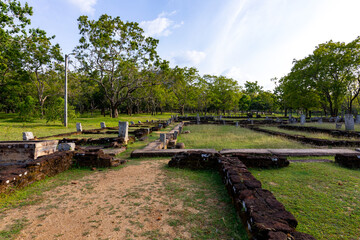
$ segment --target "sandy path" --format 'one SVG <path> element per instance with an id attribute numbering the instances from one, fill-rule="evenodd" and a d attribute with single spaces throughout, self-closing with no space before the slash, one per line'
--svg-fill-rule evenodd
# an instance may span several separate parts
<path id="1" fill-rule="evenodd" d="M 17 219 L 24 217 L 29 220 L 26 226 L 19 235 L 17 239 L 150 239 L 161 235 L 163 239 L 173 239 L 177 237 L 186 238 L 190 236 L 185 232 L 181 232 L 181 236 L 166 223 L 168 218 L 169 204 L 177 205 L 161 193 L 165 188 L 163 182 L 166 177 L 163 167 L 169 160 L 143 161 L 136 165 L 130 165 L 116 171 L 97 172 L 78 181 L 74 184 L 62 186 L 45 193 L 45 200 L 37 204 L 9 210 L 5 213 L 5 217 L 1 220 L 0 231 L 7 225 L 12 223 Z M 175 208 L 182 208 L 180 204 Z"/>

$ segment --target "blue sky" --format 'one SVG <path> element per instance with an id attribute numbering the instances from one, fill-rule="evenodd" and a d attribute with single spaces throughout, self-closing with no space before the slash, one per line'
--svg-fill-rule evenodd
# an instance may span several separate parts
<path id="1" fill-rule="evenodd" d="M 34 14 L 32 18 L 32 27 L 38 27 L 47 31 L 49 35 L 56 35 L 55 42 L 60 44 L 64 53 L 70 53 L 78 43 L 79 38 L 77 26 L 77 18 L 81 15 L 87 15 L 91 18 L 96 19 L 102 14 L 118 16 L 125 21 L 135 21 L 140 23 L 147 35 L 159 39 L 158 52 L 162 59 L 169 60 L 172 66 L 195 66 L 201 74 L 225 75 L 234 78 L 241 86 L 246 81 L 257 81 L 268 90 L 272 90 L 275 84 L 269 80 L 274 77 L 280 78 L 290 71 L 293 59 L 300 59 L 311 53 L 316 45 L 330 40 L 348 42 L 360 35 L 360 16 L 357 12 L 360 7 L 360 1 L 355 0 L 181 0 L 33 0 L 27 0 L 29 4 L 34 7 Z"/>

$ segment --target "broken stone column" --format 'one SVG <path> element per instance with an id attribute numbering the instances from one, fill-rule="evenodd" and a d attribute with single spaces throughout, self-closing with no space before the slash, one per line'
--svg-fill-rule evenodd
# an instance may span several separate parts
<path id="1" fill-rule="evenodd" d="M 23 140 L 26 141 L 33 140 L 34 138 L 33 133 L 31 132 L 23 132 Z"/>
<path id="2" fill-rule="evenodd" d="M 76 123 L 76 126 L 77 132 L 82 132 L 82 127 L 81 123 Z"/>
<path id="3" fill-rule="evenodd" d="M 301 125 L 304 125 L 306 122 L 306 117 L 303 113 L 300 117 L 300 121 Z"/>
<path id="4" fill-rule="evenodd" d="M 101 128 L 104 129 L 106 128 L 106 126 L 105 122 L 101 122 L 100 125 Z"/>
<path id="5" fill-rule="evenodd" d="M 354 119 L 352 114 L 345 114 L 345 130 L 354 130 Z"/>
<path id="6" fill-rule="evenodd" d="M 166 134 L 165 133 L 161 133 L 160 136 L 160 142 L 164 143 L 163 144 L 163 149 L 166 149 Z"/>
<path id="7" fill-rule="evenodd" d="M 124 143 L 127 144 L 128 140 L 128 135 L 129 123 L 127 122 L 123 122 L 119 121 L 119 137 L 124 139 Z"/>

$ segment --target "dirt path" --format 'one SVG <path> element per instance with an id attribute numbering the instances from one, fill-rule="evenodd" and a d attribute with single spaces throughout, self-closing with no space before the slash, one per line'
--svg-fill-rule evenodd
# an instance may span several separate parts
<path id="1" fill-rule="evenodd" d="M 162 239 L 173 239 L 177 237 L 186 238 L 190 237 L 186 231 L 181 232 L 181 236 L 165 222 L 169 219 L 168 209 L 170 204 L 179 208 L 183 207 L 175 202 L 160 192 L 165 191 L 163 182 L 166 177 L 163 167 L 169 160 L 162 160 L 156 161 L 143 161 L 136 165 L 130 165 L 115 171 L 97 172 L 71 184 L 57 188 L 45 193 L 45 200 L 37 204 L 9 210 L 5 212 L 5 216 L 1 221 L 0 230 L 4 230 L 6 225 L 12 224 L 18 219 L 24 218 L 28 220 L 26 227 L 22 230 L 17 239 L 136 239 L 150 239 L 163 235 Z"/>

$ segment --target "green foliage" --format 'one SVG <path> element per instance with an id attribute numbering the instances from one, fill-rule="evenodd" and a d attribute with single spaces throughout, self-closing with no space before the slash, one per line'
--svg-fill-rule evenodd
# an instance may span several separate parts
<path id="1" fill-rule="evenodd" d="M 54 100 L 49 102 L 49 103 L 46 108 L 45 114 L 45 118 L 47 123 L 49 122 L 62 121 L 60 122 L 64 123 L 64 106 L 65 102 L 63 98 L 59 97 Z M 68 104 L 68 119 L 73 119 L 77 117 L 74 107 Z"/>
<path id="2" fill-rule="evenodd" d="M 112 17 L 104 14 L 97 20 L 89 20 L 87 16 L 82 16 L 78 18 L 80 34 L 81 33 L 80 44 L 76 49 L 76 56 L 81 64 L 81 70 L 93 81 L 97 82 L 103 90 L 111 108 L 113 117 L 117 117 L 118 113 L 117 111 L 119 106 L 123 102 L 135 91 L 139 88 L 143 87 L 145 83 L 151 81 L 147 76 L 149 70 L 155 72 L 159 70 L 158 66 L 159 64 L 158 57 L 156 51 L 158 40 L 144 36 L 144 31 L 140 28 L 136 22 L 124 22 L 118 17 Z"/>
<path id="3" fill-rule="evenodd" d="M 28 122 L 32 120 L 37 116 L 36 107 L 36 103 L 34 99 L 30 96 L 28 96 L 24 99 L 26 100 L 21 102 L 18 104 L 18 110 L 19 118 L 21 121 Z"/>
<path id="4" fill-rule="evenodd" d="M 355 40 L 347 44 L 340 42 L 335 42 L 331 41 L 318 45 L 312 54 L 300 60 L 294 60 L 294 64 L 289 74 L 281 79 L 276 90 L 281 94 L 285 108 L 307 109 L 316 108 L 320 106 L 326 111 L 329 111 L 332 116 L 337 115 L 342 104 L 345 100 L 348 112 L 352 112 L 353 101 L 358 97 L 360 90 L 360 71 L 359 67 L 360 61 L 360 38 L 356 38 Z"/>

